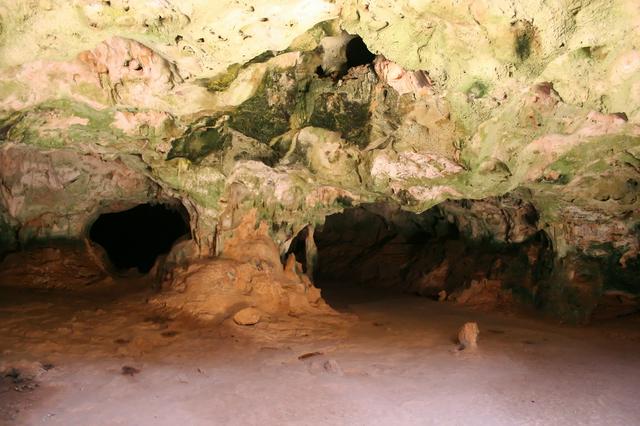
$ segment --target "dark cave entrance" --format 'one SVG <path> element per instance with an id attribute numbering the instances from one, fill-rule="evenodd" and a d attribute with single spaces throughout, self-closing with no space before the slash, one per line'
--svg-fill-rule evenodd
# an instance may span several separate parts
<path id="1" fill-rule="evenodd" d="M 356 36 L 347 43 L 346 47 L 347 69 L 363 65 L 371 64 L 375 60 L 376 55 L 370 51 L 360 36 Z"/>
<path id="2" fill-rule="evenodd" d="M 345 57 L 346 61 L 341 66 L 339 70 L 335 70 L 331 72 L 324 70 L 322 65 L 317 66 L 315 73 L 318 77 L 323 78 L 330 77 L 337 81 L 347 75 L 352 68 L 354 68 L 365 65 L 372 65 L 377 55 L 370 51 L 360 36 L 354 35 L 347 43 L 344 47 L 345 51 Z"/>
<path id="3" fill-rule="evenodd" d="M 181 205 L 151 204 L 147 203 L 121 212 L 102 214 L 93 224 L 89 232 L 90 239 L 105 249 L 111 262 L 117 269 L 124 270 L 136 267 L 141 273 L 147 273 L 153 266 L 158 256 L 169 252 L 174 243 L 180 238 L 186 238 L 190 236 L 189 218 L 188 212 Z"/>
<path id="4" fill-rule="evenodd" d="M 316 229 L 314 237 L 317 248 L 317 262 L 314 274 L 314 283 L 323 290 L 323 294 L 332 306 L 341 304 L 340 295 L 346 287 L 364 289 L 379 294 L 406 293 L 434 299 L 452 296 L 451 300 L 475 283 L 485 283 L 526 301 L 534 302 L 537 282 L 549 273 L 553 256 L 551 244 L 544 232 L 536 230 L 537 214 L 521 206 L 514 208 L 514 217 L 507 219 L 511 223 L 504 227 L 494 222 L 495 230 L 509 230 L 514 221 L 523 221 L 519 229 L 530 227 L 525 237 L 513 243 L 503 235 L 483 233 L 473 236 L 474 232 L 495 220 L 504 220 L 500 208 L 495 208 L 495 217 L 490 202 L 480 208 L 473 201 L 445 202 L 420 214 L 404 211 L 395 205 L 381 203 L 357 206 L 327 217 L 324 225 Z M 307 231 L 303 230 L 293 239 L 289 250 L 306 269 L 305 242 Z"/>

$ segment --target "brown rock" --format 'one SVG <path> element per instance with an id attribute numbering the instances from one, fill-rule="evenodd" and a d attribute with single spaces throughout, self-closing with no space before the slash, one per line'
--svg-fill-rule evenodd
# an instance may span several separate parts
<path id="1" fill-rule="evenodd" d="M 458 340 L 460 345 L 460 349 L 477 349 L 477 340 L 479 333 L 479 328 L 476 322 L 469 322 L 464 324 L 461 328 L 458 333 Z"/>
<path id="2" fill-rule="evenodd" d="M 412 286 L 411 290 L 415 291 L 420 294 L 426 296 L 431 296 L 440 295 L 444 289 L 449 272 L 450 269 L 448 260 L 444 259 L 441 264 L 430 271 L 426 274 L 415 280 Z M 446 291 L 445 293 L 445 299 L 446 297 Z"/>
<path id="3" fill-rule="evenodd" d="M 233 317 L 234 322 L 239 325 L 253 325 L 257 324 L 260 320 L 262 316 L 262 312 L 255 308 L 249 307 L 251 308 L 246 308 L 241 310 L 236 313 Z"/>
<path id="4" fill-rule="evenodd" d="M 456 302 L 459 304 L 482 310 L 491 310 L 512 305 L 513 299 L 511 291 L 502 289 L 502 282 L 499 280 L 492 280 L 484 279 L 480 281 L 473 280 L 469 288 L 465 289 L 457 295 Z"/>

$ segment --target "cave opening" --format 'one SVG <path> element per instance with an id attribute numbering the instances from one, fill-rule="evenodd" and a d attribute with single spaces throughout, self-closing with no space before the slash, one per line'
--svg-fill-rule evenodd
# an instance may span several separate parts
<path id="1" fill-rule="evenodd" d="M 537 215 L 528 210 L 520 218 L 532 227 L 527 237 L 517 242 L 500 241 L 500 235 L 483 234 L 475 238 L 469 234 L 478 229 L 486 221 L 491 222 L 492 217 L 466 217 L 455 209 L 471 208 L 472 204 L 462 201 L 438 206 L 419 214 L 401 210 L 395 205 L 380 203 L 357 206 L 327 217 L 325 223 L 315 230 L 314 238 L 317 249 L 317 261 L 313 271 L 308 271 L 306 251 L 307 229 L 303 229 L 292 241 L 289 250 L 302 265 L 304 271 L 313 275 L 315 284 L 322 289 L 322 294 L 331 306 L 343 306 L 345 297 L 351 297 L 350 292 L 367 292 L 372 297 L 387 297 L 392 293 L 415 295 L 436 300 L 461 300 L 473 288 L 482 286 L 484 294 L 480 294 L 468 303 L 477 303 L 488 310 L 500 309 L 516 300 L 534 305 L 538 282 L 549 274 L 553 257 L 551 243 L 544 232 L 533 230 Z"/>
<path id="2" fill-rule="evenodd" d="M 375 60 L 376 55 L 370 51 L 363 40 L 360 36 L 356 36 L 347 43 L 346 47 L 347 69 L 363 65 L 371 64 Z"/>
<path id="3" fill-rule="evenodd" d="M 140 273 L 147 273 L 152 268 L 158 256 L 169 252 L 174 243 L 179 239 L 190 237 L 189 215 L 182 205 L 176 204 L 158 204 L 146 203 L 120 212 L 108 213 L 100 215 L 90 228 L 89 235 L 90 239 L 104 248 L 113 266 L 119 270 L 125 270 L 136 267 Z"/>

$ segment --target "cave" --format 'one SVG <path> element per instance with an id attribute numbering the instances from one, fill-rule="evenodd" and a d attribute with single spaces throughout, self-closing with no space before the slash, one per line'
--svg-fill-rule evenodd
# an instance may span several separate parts
<path id="1" fill-rule="evenodd" d="M 347 43 L 345 52 L 347 60 L 346 67 L 349 69 L 363 65 L 367 65 L 372 63 L 376 55 L 369 50 L 363 39 L 359 36 L 355 36 Z"/>
<path id="2" fill-rule="evenodd" d="M 477 296 L 477 307 L 494 310 L 507 309 L 520 299 L 524 303 L 534 300 L 539 291 L 538 286 L 546 280 L 552 268 L 553 250 L 551 241 L 544 231 L 532 231 L 514 243 L 507 240 L 499 227 L 483 230 L 482 236 L 470 234 L 468 224 L 462 224 L 451 215 L 453 203 L 445 203 L 421 213 L 404 212 L 396 204 L 374 203 L 349 208 L 327 217 L 322 225 L 315 229 L 313 236 L 315 244 L 315 263 L 311 268 L 308 264 L 307 244 L 309 229 L 304 227 L 293 240 L 288 251 L 300 264 L 303 272 L 313 277 L 316 285 L 322 289 L 325 300 L 334 307 L 348 305 L 348 297 L 360 294 L 377 295 L 383 298 L 388 294 L 417 296 L 439 301 L 466 298 L 470 288 L 483 286 L 484 298 Z M 526 224 L 534 227 L 538 216 L 533 209 L 522 217 Z M 476 228 L 486 221 L 486 216 L 474 218 Z M 474 201 L 461 201 L 458 206 L 468 205 Z M 518 219 L 508 218 L 511 223 Z"/>
<path id="3" fill-rule="evenodd" d="M 83 1 L 46 1 L 3 1 L 0 10 L 0 417 L 1 425 L 273 425 L 491 425 L 640 424 L 640 191 L 640 11 L 635 0 L 466 2 L 443 0 L 417 1 L 280 0 Z"/>
<path id="4" fill-rule="evenodd" d="M 142 273 L 146 273 L 151 269 L 159 255 L 168 253 L 176 240 L 190 236 L 188 214 L 184 208 L 178 208 L 162 204 L 142 204 L 127 210 L 100 215 L 90 227 L 89 234 L 90 239 L 104 248 L 111 262 L 116 269 L 123 270 L 135 268 Z"/>
<path id="5" fill-rule="evenodd" d="M 322 59 L 322 63 L 316 67 L 314 72 L 318 77 L 323 78 L 331 77 L 335 81 L 342 79 L 349 74 L 350 70 L 363 66 L 372 66 L 377 55 L 370 51 L 362 38 L 358 35 L 351 35 L 346 32 L 342 32 L 339 37 L 334 37 L 329 40 L 326 45 L 322 44 L 321 47 L 322 57 L 317 59 Z"/>

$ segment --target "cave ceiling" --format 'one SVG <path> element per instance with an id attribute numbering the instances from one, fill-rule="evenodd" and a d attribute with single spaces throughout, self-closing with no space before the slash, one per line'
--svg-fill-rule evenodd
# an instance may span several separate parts
<path id="1" fill-rule="evenodd" d="M 612 256 L 622 264 L 638 257 L 640 220 L 640 8 L 636 0 L 461 0 L 341 0 L 216 1 L 198 0 L 72 0 L 0 0 L 0 245 L 10 248 L 34 238 L 79 237 L 98 214 L 152 200 L 179 199 L 189 211 L 196 240 L 206 250 L 220 250 L 225 234 L 247 212 L 254 209 L 283 249 L 299 230 L 349 206 L 376 201 L 392 201 L 411 211 L 422 212 L 449 199 L 520 199 L 537 209 L 536 226 L 549 235 L 559 256 L 575 251 L 592 256 Z M 376 57 L 371 64 L 349 66 L 349 43 L 358 35 Z"/>

